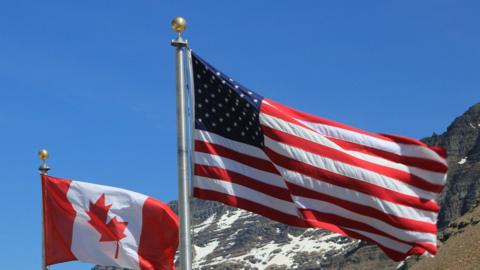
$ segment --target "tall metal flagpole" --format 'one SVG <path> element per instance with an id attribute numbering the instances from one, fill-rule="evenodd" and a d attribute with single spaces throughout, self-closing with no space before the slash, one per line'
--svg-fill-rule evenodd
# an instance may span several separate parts
<path id="1" fill-rule="evenodd" d="M 41 269 L 43 270 L 47 270 L 50 268 L 46 265 L 45 250 L 45 232 L 44 215 L 43 196 L 44 198 L 43 190 L 42 191 L 42 201 L 41 205 L 42 223 L 42 244 L 41 242 L 42 248 L 41 246 L 42 254 L 42 262 Z M 39 159 L 43 161 L 42 162 L 41 166 L 39 167 L 40 175 L 47 175 L 50 169 L 47 164 L 46 161 L 48 159 L 49 155 L 48 151 L 45 149 L 41 149 L 38 153 Z M 43 187 L 41 184 L 42 188 L 43 189 Z"/>
<path id="2" fill-rule="evenodd" d="M 180 224 L 180 270 L 191 270 L 192 264 L 191 242 L 190 233 L 190 209 L 188 176 L 189 176 L 188 168 L 187 141 L 187 128 L 186 105 L 186 98 L 184 64 L 184 56 L 187 45 L 187 41 L 182 38 L 181 33 L 186 29 L 186 22 L 184 18 L 180 17 L 176 17 L 172 22 L 172 29 L 179 34 L 176 39 L 171 42 L 172 46 L 176 47 L 176 88 L 177 110 L 177 121 L 178 165 L 178 184 L 179 196 L 178 200 Z"/>

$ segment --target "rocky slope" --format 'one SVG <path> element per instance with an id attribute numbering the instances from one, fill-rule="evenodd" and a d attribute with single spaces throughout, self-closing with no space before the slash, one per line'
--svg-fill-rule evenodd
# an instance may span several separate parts
<path id="1" fill-rule="evenodd" d="M 347 238 L 320 230 L 302 230 L 284 225 L 242 210 L 236 209 L 213 202 L 198 200 L 193 200 L 193 230 L 195 250 L 194 269 L 369 269 L 395 269 L 399 264 L 390 260 L 376 247 L 363 242 Z M 460 251 L 476 251 L 468 245 L 475 243 L 456 240 L 456 232 L 451 232 L 456 223 L 447 226 L 450 222 L 465 214 L 469 214 L 476 204 L 480 194 L 480 103 L 471 107 L 461 116 L 455 119 L 446 132 L 440 135 L 435 134 L 423 140 L 429 144 L 447 147 L 449 156 L 449 172 L 445 189 L 441 197 L 442 209 L 439 218 L 440 240 L 446 241 L 440 250 L 440 256 L 459 243 L 464 243 Z M 436 265 L 434 261 L 424 260 L 419 262 L 415 259 L 410 259 L 400 267 L 406 269 L 413 265 L 419 269 L 437 269 L 444 262 L 440 259 Z M 479 230 L 478 225 L 474 224 L 464 233 L 467 238 Z M 176 211 L 176 203 L 171 203 L 172 208 Z M 452 240 L 447 239 L 452 235 Z M 477 239 L 476 245 L 480 244 Z"/>
<path id="2" fill-rule="evenodd" d="M 413 265 L 410 269 L 415 270 L 440 269 L 453 269 L 472 270 L 480 268 L 480 252 L 478 252 L 478 247 L 480 243 L 480 201 L 477 201 L 477 206 L 459 218 L 449 224 L 443 232 L 439 235 L 439 239 L 441 242 L 441 247 L 436 257 L 432 259 L 424 259 Z"/>

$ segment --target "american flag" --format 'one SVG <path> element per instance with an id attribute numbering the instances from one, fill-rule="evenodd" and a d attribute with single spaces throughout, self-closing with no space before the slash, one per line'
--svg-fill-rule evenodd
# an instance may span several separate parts
<path id="1" fill-rule="evenodd" d="M 296 110 L 268 99 L 248 89 L 213 67 L 192 52 L 191 59 L 194 82 L 194 169 L 193 188 L 194 196 L 203 199 L 218 201 L 231 206 L 241 208 L 293 226 L 320 228 L 375 243 L 393 260 L 400 261 L 410 255 L 435 254 L 437 250 L 437 228 L 436 223 L 439 210 L 437 199 L 445 184 L 447 169 L 445 149 L 431 147 L 417 140 L 404 137 L 371 133 Z"/>

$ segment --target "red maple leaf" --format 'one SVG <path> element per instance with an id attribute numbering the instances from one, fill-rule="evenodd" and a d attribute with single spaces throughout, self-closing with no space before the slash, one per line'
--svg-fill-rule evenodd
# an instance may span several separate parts
<path id="1" fill-rule="evenodd" d="M 107 224 L 108 212 L 112 205 L 105 205 L 105 194 L 102 194 L 98 200 L 93 205 L 90 201 L 89 211 L 87 213 L 90 218 L 89 222 L 101 235 L 100 242 L 116 241 L 116 245 L 115 258 L 118 258 L 119 241 L 127 236 L 123 233 L 128 224 L 128 222 L 117 221 L 117 217 L 113 217 Z"/>

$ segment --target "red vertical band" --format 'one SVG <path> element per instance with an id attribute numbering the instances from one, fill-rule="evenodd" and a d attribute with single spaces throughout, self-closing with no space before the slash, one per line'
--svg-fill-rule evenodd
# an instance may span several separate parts
<path id="1" fill-rule="evenodd" d="M 67 198 L 67 193 L 71 183 L 71 181 L 50 176 L 42 175 L 42 191 L 43 213 L 44 226 L 45 244 L 45 257 L 46 265 L 50 265 L 62 262 L 77 260 L 71 251 L 73 225 L 76 213 L 71 204 Z"/>
<path id="2" fill-rule="evenodd" d="M 179 238 L 179 223 L 178 218 L 174 212 L 170 209 L 168 205 L 159 201 L 149 197 L 144 203 L 142 213 L 142 229 L 138 251 L 140 266 L 141 270 L 170 270 L 175 269 L 174 258 L 178 246 Z"/>

